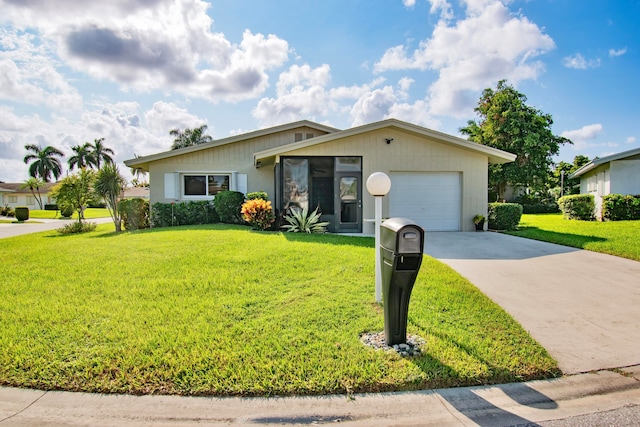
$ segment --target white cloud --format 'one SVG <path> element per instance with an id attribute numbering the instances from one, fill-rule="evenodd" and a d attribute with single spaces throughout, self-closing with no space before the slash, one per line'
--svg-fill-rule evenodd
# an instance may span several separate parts
<path id="1" fill-rule="evenodd" d="M 626 54 L 627 50 L 627 48 L 625 47 L 617 50 L 615 49 L 609 49 L 609 56 L 612 57 L 617 57 Z"/>
<path id="2" fill-rule="evenodd" d="M 398 100 L 392 86 L 385 86 L 384 88 L 374 90 L 365 94 L 359 98 L 353 106 L 350 113 L 352 121 L 352 126 L 357 126 L 381 120 L 386 117 L 390 109 Z"/>
<path id="3" fill-rule="evenodd" d="M 636 137 L 631 136 L 626 138 L 626 143 L 628 144 L 632 144 L 636 142 Z"/>
<path id="4" fill-rule="evenodd" d="M 564 66 L 568 68 L 581 69 L 595 68 L 600 66 L 600 59 L 592 59 L 588 60 L 583 57 L 579 52 L 575 54 L 564 58 L 563 61 Z"/>
<path id="5" fill-rule="evenodd" d="M 464 117 L 470 115 L 477 98 L 477 92 L 493 84 L 500 79 L 507 79 L 513 84 L 526 79 L 535 79 L 544 69 L 543 64 L 533 58 L 556 47 L 553 40 L 525 17 L 513 15 L 502 2 L 494 0 L 466 0 L 466 17 L 452 24 L 448 23 L 449 13 L 445 11 L 446 2 L 432 2 L 432 6 L 444 11 L 430 38 L 421 41 L 417 49 L 412 52 L 405 46 L 396 46 L 388 49 L 374 67 L 375 72 L 406 69 L 433 70 L 439 73 L 438 79 L 429 88 L 428 104 L 430 114 Z"/>
<path id="6" fill-rule="evenodd" d="M 0 28 L 0 99 L 34 105 L 45 105 L 52 108 L 69 110 L 82 108 L 82 98 L 75 88 L 71 87 L 64 77 L 57 71 L 61 65 L 54 59 L 48 45 L 36 42 L 35 38 L 30 34 L 12 29 Z"/>
<path id="7" fill-rule="evenodd" d="M 62 112 L 53 114 L 45 119 L 35 115 L 19 115 L 8 107 L 0 105 L 0 165 L 2 165 L 0 180 L 16 182 L 26 180 L 28 167 L 21 161 L 25 154 L 24 145 L 34 143 L 44 146 L 52 145 L 64 152 L 66 156 L 63 160 L 64 167 L 73 146 L 99 138 L 105 138 L 105 145 L 115 151 L 114 159 L 125 176 L 129 178 L 129 169 L 120 163 L 137 155 L 146 155 L 169 150 L 172 142 L 169 131 L 174 128 L 196 127 L 207 122 L 172 103 L 156 102 L 149 111 L 142 111 L 136 102 L 121 102 L 112 104 L 91 104 L 83 114 L 77 118 L 72 118 Z"/>
<path id="8" fill-rule="evenodd" d="M 453 19 L 453 14 L 451 4 L 446 0 L 430 0 L 431 5 L 430 9 L 430 13 L 434 14 L 440 12 L 440 17 L 445 20 Z"/>
<path id="9" fill-rule="evenodd" d="M 157 136 L 168 136 L 169 131 L 176 128 L 182 129 L 188 127 L 192 128 L 202 125 L 202 120 L 190 113 L 185 109 L 174 104 L 161 101 L 153 103 L 152 108 L 144 113 L 144 117 L 147 129 L 153 134 Z"/>
<path id="10" fill-rule="evenodd" d="M 562 132 L 561 136 L 569 139 L 573 142 L 573 146 L 574 150 L 581 150 L 591 146 L 596 145 L 589 142 L 597 138 L 601 134 L 603 130 L 603 126 L 600 124 L 589 124 L 591 125 L 586 125 L 579 129 L 566 131 Z"/>
<path id="11" fill-rule="evenodd" d="M 412 104 L 406 103 L 397 103 L 391 106 L 385 118 L 394 118 L 416 124 L 433 129 L 439 129 L 441 126 L 441 122 L 428 114 L 429 107 L 425 100 L 418 100 Z"/>
<path id="12" fill-rule="evenodd" d="M 303 66 L 292 65 L 287 71 L 282 72 L 276 85 L 276 98 L 264 98 L 260 100 L 252 113 L 259 122 L 261 127 L 266 127 L 288 122 L 304 119 L 317 120 L 336 112 L 348 112 L 352 107 L 345 102 L 357 99 L 370 92 L 385 80 L 380 77 L 368 84 L 348 86 L 328 87 L 331 80 L 331 69 L 326 63 L 314 69 L 305 63 Z"/>
<path id="13" fill-rule="evenodd" d="M 415 6 L 416 2 L 416 0 L 401 0 L 403 1 L 403 5 L 408 8 L 413 8 Z"/>
<path id="14" fill-rule="evenodd" d="M 17 27 L 35 28 L 42 40 L 53 42 L 61 58 L 70 66 L 97 79 L 113 81 L 125 88 L 141 91 L 164 89 L 216 102 L 220 100 L 236 101 L 258 96 L 268 85 L 267 71 L 280 66 L 288 60 L 289 47 L 287 42 L 273 35 L 254 34 L 246 30 L 239 45 L 233 45 L 223 34 L 211 32 L 213 22 L 207 14 L 209 3 L 201 0 L 119 0 L 107 2 L 85 2 L 80 8 L 74 0 L 49 1 L 33 0 L 26 2 L 0 0 L 4 16 Z"/>

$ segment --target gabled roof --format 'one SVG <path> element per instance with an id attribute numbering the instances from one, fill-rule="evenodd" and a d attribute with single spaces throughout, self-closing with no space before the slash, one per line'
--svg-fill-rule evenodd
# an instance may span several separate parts
<path id="1" fill-rule="evenodd" d="M 31 194 L 31 190 L 27 187 L 28 188 L 22 188 L 25 182 L 21 183 L 0 183 L 0 191 L 4 192 L 27 193 Z M 45 183 L 43 187 L 39 188 L 41 193 L 48 193 L 51 189 L 56 183 Z"/>
<path id="2" fill-rule="evenodd" d="M 494 148 L 463 139 L 416 125 L 395 119 L 388 119 L 381 121 L 372 123 L 361 126 L 348 129 L 277 147 L 259 152 L 254 154 L 254 165 L 262 160 L 289 152 L 294 150 L 311 146 L 355 135 L 380 129 L 389 128 L 402 130 L 415 135 L 432 138 L 442 143 L 454 146 L 461 149 L 481 153 L 487 155 L 490 163 L 495 164 L 507 163 L 515 160 L 517 155 Z"/>
<path id="3" fill-rule="evenodd" d="M 570 179 L 579 177 L 599 166 L 613 161 L 625 159 L 625 158 L 640 155 L 640 148 L 637 148 L 601 158 L 596 158 L 584 165 L 580 168 L 568 176 Z"/>
<path id="4" fill-rule="evenodd" d="M 208 149 L 216 147 L 280 132 L 291 130 L 302 127 L 307 127 L 330 133 L 340 131 L 338 129 L 307 120 L 303 120 L 249 132 L 217 140 L 211 142 L 163 152 L 131 159 L 124 161 L 125 165 L 131 168 L 137 168 L 148 171 L 150 162 Z"/>

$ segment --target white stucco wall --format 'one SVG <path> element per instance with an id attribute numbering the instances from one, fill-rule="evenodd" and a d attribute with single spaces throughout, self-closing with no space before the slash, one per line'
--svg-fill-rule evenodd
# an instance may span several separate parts
<path id="1" fill-rule="evenodd" d="M 610 193 L 613 194 L 640 194 L 640 160 L 621 160 L 611 162 L 610 171 L 611 178 Z"/>

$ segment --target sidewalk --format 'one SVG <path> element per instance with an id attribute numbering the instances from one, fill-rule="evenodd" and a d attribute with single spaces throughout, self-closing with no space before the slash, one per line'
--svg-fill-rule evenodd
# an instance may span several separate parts
<path id="1" fill-rule="evenodd" d="M 60 425 L 69 426 L 89 425 L 94 426 L 174 426 L 199 425 L 250 426 L 339 424 L 346 426 L 488 426 L 536 425 L 544 421 L 565 419 L 595 412 L 602 412 L 640 406 L 640 365 L 616 371 L 600 371 L 552 380 L 489 386 L 444 389 L 414 392 L 302 397 L 234 398 L 159 396 L 105 395 L 84 393 L 48 392 L 0 387 L 0 426 Z"/>

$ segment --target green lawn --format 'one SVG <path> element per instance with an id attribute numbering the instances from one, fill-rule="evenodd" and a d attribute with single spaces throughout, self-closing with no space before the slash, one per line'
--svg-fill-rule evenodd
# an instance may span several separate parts
<path id="1" fill-rule="evenodd" d="M 102 224 L 93 232 L 82 235 L 60 235 L 54 231 L 0 240 L 0 257 L 3 261 L 3 278 L 0 290 L 0 385 L 94 392 L 153 393 L 193 395 L 271 395 L 343 393 L 422 389 L 519 381 L 560 375 L 556 362 L 516 322 L 476 288 L 445 265 L 426 256 L 411 298 L 408 332 L 426 339 L 422 357 L 409 359 L 362 345 L 359 335 L 383 330 L 382 308 L 374 302 L 374 239 L 346 236 L 256 232 L 240 226 L 213 225 L 166 228 L 115 234 L 112 224 Z"/>
<path id="2" fill-rule="evenodd" d="M 640 221 L 616 221 L 610 222 L 567 220 L 563 218 L 562 214 L 524 214 L 517 231 L 507 233 L 514 235 L 599 252 L 640 261 Z"/>
<path id="3" fill-rule="evenodd" d="M 30 219 L 63 219 L 60 215 L 59 211 L 47 210 L 30 210 L 29 215 Z M 102 218 L 110 216 L 109 211 L 105 208 L 87 208 L 84 213 L 86 219 Z M 77 220 L 77 212 L 74 212 L 72 218 Z"/>

